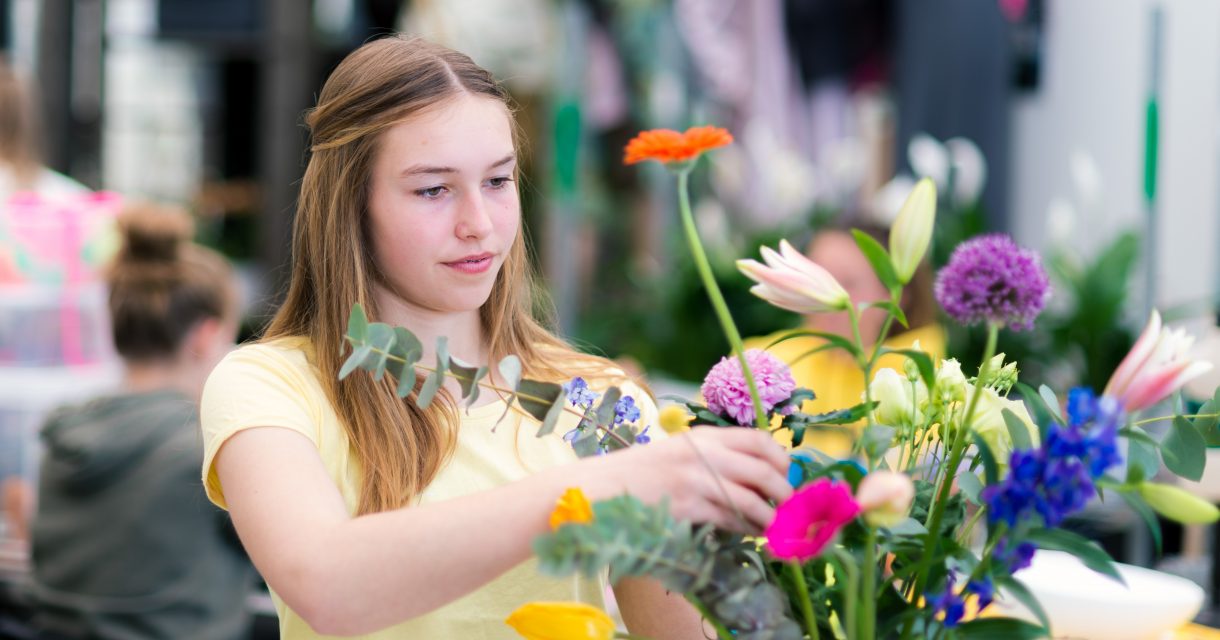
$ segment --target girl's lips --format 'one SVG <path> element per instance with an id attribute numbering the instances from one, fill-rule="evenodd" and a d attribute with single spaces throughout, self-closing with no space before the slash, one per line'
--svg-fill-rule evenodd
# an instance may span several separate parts
<path id="1" fill-rule="evenodd" d="M 487 271 L 491 266 L 493 257 L 490 253 L 481 256 L 469 258 L 452 262 L 443 263 L 447 266 L 463 273 L 472 274 L 478 274 Z"/>

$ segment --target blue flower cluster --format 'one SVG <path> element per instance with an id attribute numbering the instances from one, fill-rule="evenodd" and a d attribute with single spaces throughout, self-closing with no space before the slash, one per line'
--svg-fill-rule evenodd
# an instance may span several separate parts
<path id="1" fill-rule="evenodd" d="M 596 393 L 589 388 L 586 381 L 581 377 L 576 377 L 561 386 L 566 395 L 568 400 L 572 405 L 586 410 L 591 407 L 598 397 Z"/>
<path id="2" fill-rule="evenodd" d="M 987 487 L 982 495 L 987 504 L 990 523 L 1005 522 L 1011 527 L 1035 515 L 1040 516 L 1047 527 L 1054 527 L 1070 514 L 1083 508 L 1096 493 L 1094 482 L 1111 467 L 1122 462 L 1117 446 L 1118 425 L 1123 421 L 1122 410 L 1112 398 L 1097 397 L 1088 389 L 1078 388 L 1071 391 L 1069 397 L 1067 426 L 1051 425 L 1044 446 L 1039 449 L 1014 451 L 1011 455 L 1009 476 L 1001 483 Z"/>
<path id="3" fill-rule="evenodd" d="M 1023 542 L 1013 545 L 1006 536 L 997 541 L 992 551 L 992 560 L 1006 569 L 1009 575 L 1030 566 L 1037 547 L 1031 542 Z"/>
<path id="4" fill-rule="evenodd" d="M 994 584 L 990 577 L 969 580 L 959 593 L 955 588 L 957 580 L 955 571 L 949 571 L 944 591 L 927 595 L 927 604 L 934 614 L 943 614 L 942 624 L 948 629 L 957 626 L 965 614 L 965 600 L 971 596 L 977 596 L 977 611 L 980 612 L 994 602 L 995 590 Z"/>
<path id="5" fill-rule="evenodd" d="M 590 410 L 601 395 L 589 388 L 587 381 L 580 377 L 576 377 L 561 386 L 569 403 L 585 411 Z M 642 415 L 632 396 L 622 396 L 614 405 L 614 425 L 631 424 L 637 422 Z M 582 420 L 578 426 L 565 434 L 563 438 L 574 446 L 587 437 L 591 437 L 595 429 L 588 420 Z M 651 425 L 648 425 L 634 437 L 635 444 L 648 444 L 652 438 L 648 434 Z M 608 433 L 598 440 L 598 455 L 605 453 L 611 437 Z"/>

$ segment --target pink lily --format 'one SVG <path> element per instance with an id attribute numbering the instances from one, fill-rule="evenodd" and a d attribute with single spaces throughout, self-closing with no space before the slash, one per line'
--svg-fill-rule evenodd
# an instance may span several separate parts
<path id="1" fill-rule="evenodd" d="M 1131 350 L 1113 374 L 1106 387 L 1104 394 L 1118 399 L 1126 412 L 1135 412 L 1157 403 L 1191 380 L 1211 370 L 1213 365 L 1208 362 L 1191 360 L 1188 351 L 1194 340 L 1181 329 L 1175 330 L 1163 326 L 1158 312 L 1153 310 L 1148 324 Z"/>
<path id="2" fill-rule="evenodd" d="M 741 272 L 757 283 L 751 290 L 753 294 L 778 307 L 799 313 L 810 313 L 846 310 L 850 304 L 850 296 L 831 274 L 795 249 L 785 240 L 781 240 L 778 253 L 765 246 L 760 249 L 765 265 L 751 259 L 738 260 L 736 264 Z"/>

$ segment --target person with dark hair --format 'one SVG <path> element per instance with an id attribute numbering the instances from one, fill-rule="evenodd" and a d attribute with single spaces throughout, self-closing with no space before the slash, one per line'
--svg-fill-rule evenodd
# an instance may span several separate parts
<path id="1" fill-rule="evenodd" d="M 763 348 L 790 365 L 798 386 L 813 389 L 816 399 L 804 403 L 802 410 L 809 413 L 821 413 L 852 406 L 861 403 L 865 384 L 862 374 L 853 358 L 843 350 L 831 349 L 805 355 L 825 344 L 821 338 L 805 336 L 790 339 L 769 347 L 775 340 L 792 330 L 784 330 L 765 337 L 749 339 L 746 348 Z M 905 290 L 900 305 L 907 319 L 909 330 L 894 322 L 886 336 L 881 336 L 885 315 L 883 310 L 871 307 L 859 315 L 860 333 L 867 349 L 880 340 L 888 348 L 903 349 L 917 345 L 936 361 L 944 357 L 947 337 L 937 321 L 930 266 L 925 262 L 917 270 Z M 889 300 L 889 293 L 877 277 L 849 231 L 843 227 L 820 230 L 814 235 L 805 252 L 808 257 L 828 271 L 847 291 L 853 303 Z M 814 447 L 831 455 L 843 455 L 850 451 L 854 434 L 842 431 L 817 431 L 808 433 L 803 444 Z M 820 313 L 805 317 L 801 328 L 836 334 L 853 339 L 848 312 Z M 903 372 L 904 356 L 889 354 L 881 356 L 873 369 L 892 368 Z M 854 226 L 877 239 L 884 247 L 887 243 L 888 233 L 886 229 L 866 224 Z M 786 430 L 779 430 L 775 436 L 785 439 L 791 434 Z"/>
<path id="2" fill-rule="evenodd" d="M 198 402 L 207 374 L 234 343 L 239 316 L 234 273 L 222 256 L 191 241 L 195 227 L 187 212 L 147 203 L 127 206 L 118 221 L 124 244 L 106 273 L 114 343 L 125 365 L 121 392 L 55 411 L 40 431 L 46 449 L 40 468 L 37 508 L 31 528 L 32 598 L 35 608 L 34 625 L 46 639 L 228 639 L 246 637 L 250 621 L 244 602 L 253 584 L 254 571 L 241 550 L 226 515 L 208 503 L 197 474 L 203 452 L 198 419 Z"/>

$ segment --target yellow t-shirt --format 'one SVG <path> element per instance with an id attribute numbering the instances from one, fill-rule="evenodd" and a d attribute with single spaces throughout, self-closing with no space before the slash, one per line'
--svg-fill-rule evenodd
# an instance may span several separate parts
<path id="1" fill-rule="evenodd" d="M 225 440 L 243 429 L 265 426 L 285 427 L 300 433 L 315 444 L 330 476 L 352 514 L 356 511 L 360 484 L 360 465 L 339 419 L 326 398 L 313 364 L 311 346 L 305 339 L 289 338 L 244 346 L 228 355 L 210 375 L 202 398 L 201 415 L 204 443 L 203 478 L 208 497 L 222 509 L 227 505 L 212 461 Z M 565 413 L 551 436 L 535 438 L 538 422 L 513 411 L 492 433 L 492 427 L 505 409 L 504 401 L 499 400 L 461 412 L 457 447 L 453 457 L 417 500 L 424 505 L 490 489 L 515 481 L 547 467 L 573 462 L 578 458 L 561 436 L 576 425 L 578 417 Z M 529 559 L 479 589 L 428 614 L 366 636 L 375 640 L 480 639 L 519 638 L 503 621 L 517 607 L 531 601 L 579 601 L 603 607 L 605 580 L 550 579 L 539 573 L 536 559 Z M 322 638 L 272 591 L 282 639 L 296 640 Z M 656 407 L 650 397 L 633 384 L 620 385 L 625 395 L 632 395 L 641 411 L 640 426 L 656 424 Z M 665 436 L 659 427 L 654 426 L 647 435 Z"/>
<path id="2" fill-rule="evenodd" d="M 746 349 L 764 349 L 791 366 L 797 386 L 812 389 L 817 397 L 802 404 L 802 411 L 815 414 L 851 407 L 862 402 L 864 390 L 863 374 L 849 354 L 839 349 L 829 349 L 798 360 L 802 355 L 825 343 L 821 338 L 806 336 L 792 339 L 767 348 L 767 346 L 791 330 L 784 330 L 768 336 L 748 339 L 745 343 Z M 921 350 L 929 354 L 936 365 L 944 357 L 946 341 L 944 330 L 937 324 L 923 326 L 894 336 L 884 341 L 884 346 L 897 349 L 911 348 L 917 340 Z M 853 437 L 845 432 L 807 430 L 802 446 L 811 446 L 833 456 L 842 456 L 850 451 Z M 901 372 L 906 358 L 899 354 L 886 354 L 879 358 L 873 369 L 873 373 L 883 368 L 892 368 Z M 791 432 L 782 430 L 776 432 L 777 440 L 790 445 Z"/>

